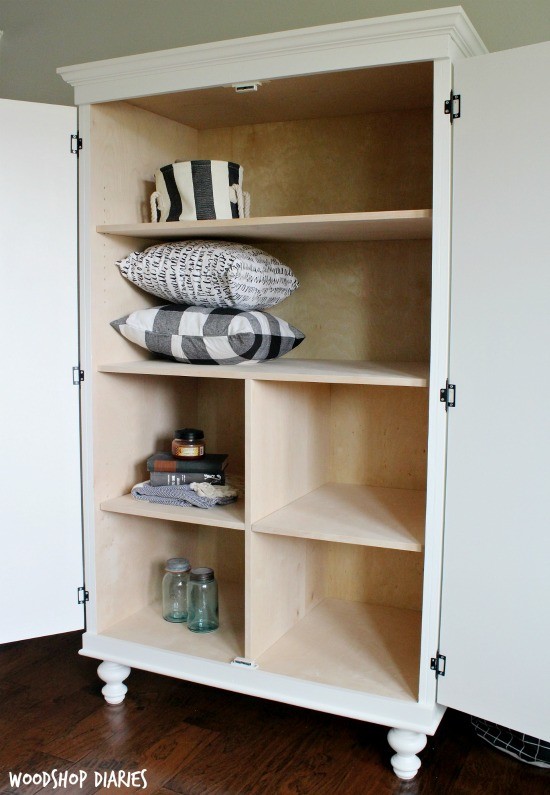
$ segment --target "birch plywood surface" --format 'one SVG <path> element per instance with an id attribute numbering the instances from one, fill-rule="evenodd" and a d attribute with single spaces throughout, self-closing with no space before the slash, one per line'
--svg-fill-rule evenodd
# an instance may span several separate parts
<path id="1" fill-rule="evenodd" d="M 109 627 L 102 635 L 167 650 L 229 663 L 233 658 L 244 654 L 244 606 L 242 583 L 219 582 L 219 604 L 220 626 L 217 631 L 203 635 L 198 635 L 188 630 L 186 624 L 173 624 L 164 620 L 162 616 L 162 607 L 160 602 L 151 603 L 122 621 Z"/>
<path id="2" fill-rule="evenodd" d="M 248 125 L 200 131 L 198 139 L 199 158 L 231 160 L 242 165 L 244 169 L 243 188 L 251 194 L 251 215 L 255 217 L 390 210 L 409 210 L 413 208 L 430 208 L 432 201 L 432 114 L 429 108 L 404 113 L 394 112 L 305 120 Z"/>
<path id="3" fill-rule="evenodd" d="M 202 509 L 194 507 L 183 507 L 159 504 L 138 500 L 128 494 L 102 502 L 100 507 L 102 511 L 120 513 L 135 516 L 147 517 L 178 522 L 237 529 L 244 529 L 244 503 L 242 499 L 224 506 L 217 506 L 207 509 Z"/>
<path id="4" fill-rule="evenodd" d="M 361 545 L 421 552 L 423 542 L 425 515 L 425 492 L 411 490 L 380 488 L 346 484 L 326 484 L 257 522 L 253 526 L 254 532 L 259 532 Z"/>
<path id="5" fill-rule="evenodd" d="M 416 701 L 418 684 L 420 612 L 332 599 L 325 599 L 313 609 L 275 644 L 256 659 L 263 670 L 388 697 Z"/>
<path id="6" fill-rule="evenodd" d="M 285 358 L 356 360 L 387 362 L 428 362 L 430 347 L 431 245 L 428 240 L 409 241 L 337 242 L 304 244 L 294 243 L 269 243 L 262 246 L 292 269 L 301 285 L 293 294 L 274 309 L 274 313 L 303 331 L 307 338 Z"/>
<path id="7" fill-rule="evenodd" d="M 251 521 L 257 520 L 326 482 L 328 476 L 329 456 L 329 441 L 327 423 L 330 413 L 330 386 L 326 384 L 287 383 L 254 381 L 248 383 L 250 415 L 250 443 L 246 477 L 250 487 Z"/>
<path id="8" fill-rule="evenodd" d="M 344 213 L 268 217 L 238 218 L 227 221 L 222 219 L 209 221 L 177 221 L 153 223 L 100 225 L 96 229 L 101 234 L 121 235 L 160 240 L 176 240 L 188 237 L 234 239 L 257 241 L 268 240 L 320 241 L 337 240 L 404 239 L 431 238 L 431 210 L 397 210 L 396 211 Z"/>
<path id="9" fill-rule="evenodd" d="M 430 61 L 400 65 L 317 74 L 263 81 L 258 91 L 237 94 L 231 85 L 134 99 L 132 104 L 199 129 L 241 124 L 260 124 L 274 119 L 290 120 L 348 115 L 354 113 L 377 112 L 395 109 L 406 110 L 422 107 L 431 108 L 433 67 Z"/>
<path id="10" fill-rule="evenodd" d="M 392 487 L 400 489 L 426 489 L 428 397 L 427 390 L 396 389 L 389 387 L 336 385 L 331 386 L 331 471 L 330 480 L 342 483 L 361 483 L 373 486 Z"/>
<path id="11" fill-rule="evenodd" d="M 301 539 L 252 533 L 249 539 L 249 594 L 247 637 L 247 655 L 255 658 L 283 636 L 324 597 L 323 552 L 321 546 Z"/>
<path id="12" fill-rule="evenodd" d="M 187 377 L 200 375 L 201 380 L 211 378 L 321 383 L 365 384 L 413 387 L 426 387 L 428 383 L 428 366 L 421 362 L 384 362 L 292 359 L 285 357 L 280 359 L 262 362 L 252 366 L 223 366 L 201 367 L 199 374 L 195 365 L 151 359 L 138 361 L 99 364 L 98 368 L 99 372 L 133 375 L 142 375 Z"/>

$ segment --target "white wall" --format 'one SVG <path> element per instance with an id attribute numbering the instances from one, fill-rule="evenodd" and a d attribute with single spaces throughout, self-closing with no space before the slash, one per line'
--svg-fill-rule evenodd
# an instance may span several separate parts
<path id="1" fill-rule="evenodd" d="M 308 26 L 462 4 L 489 50 L 494 51 L 550 39 L 550 0 L 446 0 L 274 0 L 0 0 L 0 30 L 5 31 L 0 43 L 0 97 L 61 104 L 73 104 L 72 91 L 55 73 L 57 67 L 90 61 L 199 43 Z"/>

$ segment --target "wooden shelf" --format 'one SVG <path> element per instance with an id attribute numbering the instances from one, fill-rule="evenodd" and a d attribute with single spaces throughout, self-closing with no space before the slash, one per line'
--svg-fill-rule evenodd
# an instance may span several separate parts
<path id="1" fill-rule="evenodd" d="M 428 364 L 420 362 L 386 363 L 359 361 L 317 360 L 283 358 L 250 365 L 202 366 L 153 359 L 109 364 L 98 365 L 98 372 L 141 375 L 242 379 L 311 382 L 363 384 L 412 387 L 428 387 Z"/>
<path id="2" fill-rule="evenodd" d="M 191 221 L 104 225 L 97 226 L 97 232 L 104 234 L 128 236 L 155 240 L 173 240 L 192 237 L 200 238 L 243 239 L 253 241 L 279 240 L 300 242 L 313 241 L 358 241 L 392 239 L 425 239 L 431 237 L 432 223 L 432 210 L 418 210 L 409 210 L 268 217 Z"/>
<path id="3" fill-rule="evenodd" d="M 122 496 L 105 501 L 100 504 L 100 508 L 105 511 L 172 521 L 240 530 L 244 530 L 244 500 L 241 496 L 236 502 L 221 506 L 217 506 L 207 509 L 192 507 L 182 507 L 152 503 L 142 500 L 135 499 L 130 493 Z"/>
<path id="4" fill-rule="evenodd" d="M 415 701 L 417 697 L 420 650 L 419 645 L 421 615 L 419 611 L 333 599 L 324 599 L 256 660 L 261 669 L 283 675 L 365 692 L 380 696 Z"/>
<path id="5" fill-rule="evenodd" d="M 219 606 L 220 628 L 212 633 L 198 634 L 188 630 L 186 624 L 176 624 L 165 621 L 162 616 L 162 608 L 160 603 L 154 603 L 135 613 L 101 633 L 104 636 L 137 643 L 152 647 L 228 663 L 237 656 L 244 656 L 244 586 L 222 580 L 219 584 Z"/>
<path id="6" fill-rule="evenodd" d="M 254 532 L 330 541 L 351 544 L 420 552 L 423 547 L 425 520 L 425 492 L 416 490 L 372 487 L 359 485 L 330 483 L 315 490 L 252 525 Z"/>

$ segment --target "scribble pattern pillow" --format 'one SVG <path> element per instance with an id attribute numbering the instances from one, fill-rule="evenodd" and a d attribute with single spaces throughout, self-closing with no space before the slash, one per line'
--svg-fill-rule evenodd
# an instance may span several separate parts
<path id="1" fill-rule="evenodd" d="M 299 284 L 291 269 L 272 256 L 250 245 L 216 240 L 185 240 L 154 245 L 143 252 L 135 251 L 117 263 L 123 276 L 145 291 L 170 302 L 201 306 L 224 307 L 253 310 L 275 306 L 297 289 Z"/>
<path id="2" fill-rule="evenodd" d="M 305 335 L 285 321 L 265 312 L 255 311 L 242 311 L 230 308 L 212 308 L 193 306 L 164 305 L 159 307 L 135 311 L 111 323 L 124 337 L 154 353 L 182 362 L 192 364 L 249 364 L 283 356 L 303 341 Z"/>

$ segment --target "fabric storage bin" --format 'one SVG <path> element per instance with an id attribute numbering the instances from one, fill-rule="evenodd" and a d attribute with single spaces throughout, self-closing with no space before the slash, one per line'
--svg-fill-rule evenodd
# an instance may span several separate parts
<path id="1" fill-rule="evenodd" d="M 166 165 L 157 170 L 154 174 L 156 189 L 151 198 L 151 214 L 153 222 L 162 221 L 195 220 L 229 219 L 249 216 L 250 196 L 242 192 L 243 168 L 238 164 L 230 161 L 208 160 L 189 160 Z"/>

